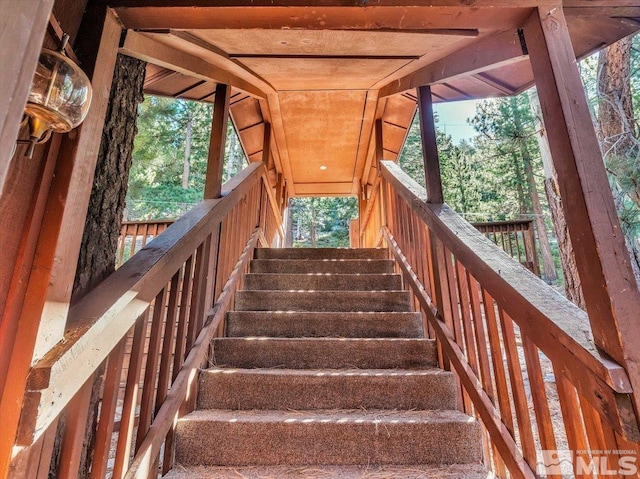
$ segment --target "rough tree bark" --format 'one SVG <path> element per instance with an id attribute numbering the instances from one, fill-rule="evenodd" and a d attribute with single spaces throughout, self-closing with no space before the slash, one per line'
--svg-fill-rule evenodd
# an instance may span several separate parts
<path id="1" fill-rule="evenodd" d="M 132 157 L 133 143 L 137 130 L 136 125 L 138 105 L 143 100 L 143 87 L 146 63 L 129 57 L 119 55 L 115 69 L 109 107 L 107 111 L 95 176 L 85 225 L 72 298 L 72 303 L 77 301 L 115 270 L 116 253 Z M 101 374 L 97 374 L 98 379 L 94 382 L 82 460 L 78 477 L 83 478 L 88 477 L 91 463 L 90 453 L 93 449 L 94 434 L 102 383 Z M 55 454 L 49 477 L 54 479 L 57 475 L 57 454 Z"/>
<path id="2" fill-rule="evenodd" d="M 640 207 L 640 173 L 638 166 L 640 155 L 640 143 L 637 137 L 633 107 L 630 64 L 632 43 L 632 38 L 628 37 L 613 44 L 599 53 L 597 86 L 598 90 L 598 136 L 608 172 L 613 181 L 612 192 L 619 211 L 624 208 L 625 196 Z M 640 251 L 634 238 L 626 235 L 625 239 L 629 250 L 636 279 L 640 284 Z"/>
<path id="3" fill-rule="evenodd" d="M 558 243 L 560 257 L 564 278 L 565 293 L 568 299 L 583 309 L 586 308 L 580 280 L 576 266 L 573 248 L 566 223 L 562 203 L 557 184 L 555 171 L 552 160 L 545 129 L 542 119 L 541 106 L 536 92 L 532 89 L 529 93 L 529 99 L 533 114 L 536 121 L 537 138 L 540 149 L 545 176 L 544 186 Z"/>

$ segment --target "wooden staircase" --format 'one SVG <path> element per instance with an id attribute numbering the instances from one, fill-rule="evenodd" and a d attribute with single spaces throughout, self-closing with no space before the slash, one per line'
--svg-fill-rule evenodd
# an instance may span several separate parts
<path id="1" fill-rule="evenodd" d="M 166 476 L 172 479 L 249 478 L 384 478 L 487 478 L 482 459 L 480 424 L 457 410 L 454 374 L 437 368 L 435 343 L 422 337 L 421 315 L 412 312 L 409 293 L 402 290 L 401 279 L 384 249 L 258 249 L 241 291 L 236 294 L 235 311 L 228 314 L 227 337 L 214 340 L 210 369 L 201 372 L 197 410 L 179 420 L 176 441 L 176 467 Z"/>

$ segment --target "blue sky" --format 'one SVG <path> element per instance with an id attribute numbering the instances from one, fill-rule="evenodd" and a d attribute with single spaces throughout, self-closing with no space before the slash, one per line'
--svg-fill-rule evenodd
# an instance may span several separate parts
<path id="1" fill-rule="evenodd" d="M 478 101 L 474 100 L 443 103 L 434 104 L 434 111 L 439 118 L 438 127 L 451 136 L 456 143 L 462 139 L 469 139 L 477 134 L 473 128 L 467 123 L 467 119 L 473 117 L 475 113 L 475 108 Z"/>

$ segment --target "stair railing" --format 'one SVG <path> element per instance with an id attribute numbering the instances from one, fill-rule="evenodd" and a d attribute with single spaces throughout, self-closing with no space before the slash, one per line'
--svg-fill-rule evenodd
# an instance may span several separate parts
<path id="1" fill-rule="evenodd" d="M 426 335 L 437 340 L 440 365 L 455 372 L 458 382 L 459 407 L 479 420 L 483 427 L 486 465 L 499 477 L 530 478 L 546 473 L 547 477 L 562 478 L 560 462 L 567 458 L 576 477 L 598 477 L 634 467 L 640 436 L 631 398 L 632 390 L 625 369 L 597 349 L 593 342 L 586 313 L 561 296 L 507 255 L 445 204 L 425 203 L 426 192 L 394 163 L 385 161 L 381 165 L 381 178 L 377 195 L 372 195 L 382 220 L 363 224 L 362 238 L 377 238 L 380 229 L 412 293 L 416 307 L 424 314 Z M 362 246 L 375 246 L 373 241 Z"/>
<path id="2" fill-rule="evenodd" d="M 83 442 L 90 412 L 98 414 L 90 478 L 155 478 L 173 467 L 173 432 L 177 418 L 195 407 L 197 371 L 207 360 L 210 340 L 223 332 L 225 312 L 232 308 L 235 292 L 240 286 L 256 245 L 279 246 L 283 241 L 282 220 L 262 164 L 252 164 L 223 186 L 223 198 L 203 201 L 150 242 L 71 309 L 69 315 L 69 328 L 64 340 L 32 368 L 17 446 L 21 450 L 13 464 L 31 477 L 46 477 L 60 420 L 64 418 L 60 447 L 58 478 L 76 478 L 83 451 Z M 104 377 L 98 410 L 89 411 L 96 376 Z"/>

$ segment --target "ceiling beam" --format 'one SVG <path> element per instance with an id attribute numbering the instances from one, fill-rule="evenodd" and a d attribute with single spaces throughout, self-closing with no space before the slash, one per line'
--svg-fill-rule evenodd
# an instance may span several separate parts
<path id="1" fill-rule="evenodd" d="M 177 29 L 182 30 L 209 29 L 279 29 L 338 30 L 425 33 L 465 36 L 475 36 L 475 31 L 484 29 L 503 30 L 519 27 L 529 17 L 534 5 L 542 3 L 531 1 L 504 1 L 503 7 L 479 8 L 476 4 L 460 6 L 460 0 L 448 1 L 446 6 L 430 6 L 423 4 L 385 6 L 377 3 L 373 6 L 344 6 L 344 1 L 340 7 L 329 1 L 329 6 L 292 5 L 285 1 L 286 5 L 278 6 L 279 1 L 264 7 L 264 2 L 247 4 L 236 2 L 236 6 L 212 5 L 201 2 L 196 6 L 188 6 L 170 2 L 132 2 L 124 6 L 114 6 L 118 16 L 126 28 L 137 30 Z"/>
<path id="2" fill-rule="evenodd" d="M 266 92 L 252 83 L 219 67 L 213 65 L 197 57 L 176 49 L 138 33 L 128 30 L 120 48 L 120 53 L 199 79 L 219 83 L 227 84 L 260 98 L 266 98 Z"/>
<path id="3" fill-rule="evenodd" d="M 443 83 L 458 76 L 476 74 L 494 67 L 502 66 L 522 59 L 526 56 L 523 51 L 519 36 L 517 31 L 510 31 L 486 37 L 451 54 L 401 78 L 393 81 L 382 87 L 379 96 L 384 97 L 400 93 L 417 87 L 439 83 Z"/>
<path id="4" fill-rule="evenodd" d="M 472 8 L 489 8 L 502 7 L 525 8 L 543 5 L 558 5 L 560 0 L 469 0 L 462 2 L 458 0 L 109 0 L 109 4 L 112 8 L 119 7 L 153 7 L 157 6 L 166 7 L 207 7 L 211 6 L 230 7 L 298 7 L 302 6 L 315 8 L 332 7 L 352 8 L 357 7 L 361 8 L 384 7 L 458 7 L 463 3 Z M 595 5 L 600 6 L 610 6 L 613 2 L 605 0 L 600 1 L 592 0 L 565 0 L 565 3 L 575 6 Z M 631 6 L 638 4 L 632 0 L 621 0 L 614 3 L 618 5 Z"/>

